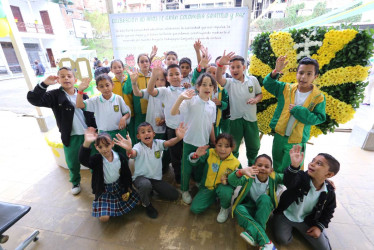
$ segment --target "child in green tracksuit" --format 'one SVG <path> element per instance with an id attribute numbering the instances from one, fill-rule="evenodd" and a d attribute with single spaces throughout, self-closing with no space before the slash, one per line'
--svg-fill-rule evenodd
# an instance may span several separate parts
<path id="1" fill-rule="evenodd" d="M 216 140 L 216 148 L 207 150 L 208 146 L 203 146 L 198 148 L 195 153 L 190 153 L 189 160 L 192 165 L 201 169 L 204 171 L 199 190 L 192 202 L 191 209 L 192 212 L 197 214 L 204 211 L 215 201 L 217 196 L 220 198 L 221 210 L 217 217 L 217 221 L 221 223 L 225 222 L 227 219 L 232 196 L 234 191 L 233 187 L 227 184 L 227 178 L 228 174 L 241 167 L 239 160 L 233 156 L 232 152 L 234 148 L 234 141 L 232 136 L 228 134 L 220 134 Z M 204 163 L 204 167 L 200 166 Z"/>
<path id="2" fill-rule="evenodd" d="M 267 154 L 262 154 L 257 157 L 253 166 L 238 170 L 230 174 L 228 178 L 228 183 L 234 187 L 242 186 L 238 196 L 236 199 L 232 208 L 232 213 L 237 219 L 239 225 L 246 230 L 239 235 L 251 245 L 254 246 L 259 245 L 261 249 L 273 249 L 274 246 L 266 234 L 266 224 L 273 209 L 277 207 L 278 203 L 276 193 L 277 185 L 283 182 L 283 174 L 278 174 L 273 171 L 271 158 Z"/>
<path id="3" fill-rule="evenodd" d="M 316 60 L 306 57 L 300 60 L 297 70 L 297 76 L 296 74 L 297 83 L 293 84 L 281 82 L 277 80 L 278 74 L 287 66 L 286 56 L 282 56 L 277 59 L 275 70 L 264 78 L 263 84 L 266 90 L 275 95 L 278 100 L 277 107 L 269 126 L 275 131 L 272 150 L 272 155 L 274 162 L 274 170 L 281 174 L 290 164 L 289 150 L 298 143 L 302 148 L 302 152 L 305 152 L 306 143 L 310 137 L 311 126 L 323 123 L 326 119 L 325 107 L 326 101 L 323 94 L 312 82 L 318 77 L 319 69 L 319 65 Z"/>

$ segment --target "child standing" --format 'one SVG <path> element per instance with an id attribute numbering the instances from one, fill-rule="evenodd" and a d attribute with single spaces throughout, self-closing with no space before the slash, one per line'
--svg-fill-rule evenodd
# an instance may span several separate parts
<path id="1" fill-rule="evenodd" d="M 244 73 L 246 67 L 244 58 L 240 56 L 235 56 L 233 52 L 226 55 L 224 51 L 223 55 L 219 60 L 216 74 L 216 78 L 220 85 L 226 89 L 228 93 L 230 102 L 230 134 L 232 134 L 236 143 L 236 147 L 233 153 L 237 158 L 239 155 L 239 148 L 242 138 L 244 137 L 246 148 L 246 153 L 249 166 L 252 166 L 256 157 L 260 147 L 259 132 L 257 122 L 256 110 L 257 110 L 256 104 L 261 101 L 262 98 L 261 87 L 257 79 L 252 76 L 247 77 Z M 229 65 L 231 74 L 233 78 L 224 79 L 222 76 L 222 69 L 225 65 Z"/>
<path id="2" fill-rule="evenodd" d="M 130 115 L 131 115 L 129 107 L 125 103 L 122 97 L 112 93 L 113 85 L 111 78 L 107 74 L 102 74 L 96 78 L 97 89 L 101 92 L 101 96 L 96 96 L 92 98 L 87 100 L 83 100 L 82 97 L 83 92 L 88 86 L 87 81 L 82 81 L 78 88 L 78 93 L 77 100 L 76 104 L 77 108 L 82 108 L 87 111 L 94 112 L 98 125 L 98 129 L 100 133 L 105 132 L 109 134 L 113 139 L 118 132 L 119 133 L 125 136 L 127 133 L 126 127 L 130 120 Z M 118 152 L 122 152 L 125 156 L 125 151 L 122 149 L 117 147 L 114 149 Z"/>
<path id="3" fill-rule="evenodd" d="M 152 205 L 150 201 L 150 197 L 152 190 L 156 191 L 163 197 L 169 200 L 177 200 L 179 195 L 177 190 L 170 184 L 162 180 L 162 170 L 161 153 L 166 148 L 174 145 L 184 137 L 184 128 L 182 123 L 176 131 L 176 137 L 166 141 L 162 140 L 154 139 L 155 135 L 152 127 L 149 123 L 145 122 L 139 125 L 137 136 L 140 141 L 132 147 L 131 139 L 127 135 L 127 140 L 118 134 L 118 140 L 114 139 L 116 144 L 126 149 L 128 156 L 135 159 L 135 171 L 133 177 L 134 185 L 138 191 L 143 205 L 146 209 L 147 215 L 151 218 L 157 218 L 158 214 L 157 210 Z"/>
<path id="4" fill-rule="evenodd" d="M 135 207 L 139 199 L 138 195 L 132 188 L 131 172 L 130 171 L 126 159 L 123 155 L 112 150 L 114 145 L 114 144 L 109 134 L 104 133 L 97 135 L 94 128 L 90 127 L 85 131 L 84 142 L 79 151 L 79 160 L 83 165 L 92 169 L 92 179 L 91 184 L 93 192 L 95 196 L 92 207 L 92 215 L 95 217 L 99 217 L 100 222 L 107 222 L 111 216 L 120 216 L 129 212 Z M 95 147 L 99 153 L 92 156 L 90 156 L 91 153 L 90 144 L 95 141 Z"/>
<path id="5" fill-rule="evenodd" d="M 165 66 L 168 67 L 173 64 L 178 64 L 178 56 L 176 52 L 172 51 L 169 51 L 163 54 L 165 54 Z"/>
<path id="6" fill-rule="evenodd" d="M 75 107 L 77 96 L 77 91 L 74 87 L 74 85 L 77 81 L 72 70 L 66 67 L 61 67 L 58 71 L 58 76 L 49 76 L 42 82 L 35 86 L 34 90 L 28 92 L 27 97 L 28 101 L 34 106 L 51 108 L 56 119 L 57 125 L 61 134 L 61 138 L 63 145 L 65 155 L 65 159 L 69 169 L 70 181 L 73 186 L 70 192 L 75 195 L 81 192 L 80 184 L 81 177 L 80 174 L 80 165 L 78 157 L 79 149 L 84 140 L 84 130 L 88 127 L 86 126 L 96 127 L 94 114 Z M 58 83 L 62 86 L 56 90 L 46 91 L 49 85 L 53 85 Z M 88 95 L 84 94 L 83 99 L 88 99 Z"/>
<path id="7" fill-rule="evenodd" d="M 278 204 L 276 193 L 277 185 L 283 182 L 283 174 L 277 174 L 273 171 L 271 158 L 267 154 L 262 154 L 257 157 L 253 166 L 239 170 L 229 175 L 228 181 L 233 187 L 242 186 L 232 208 L 232 214 L 235 215 L 239 225 L 246 230 L 239 235 L 252 246 L 260 245 L 260 249 L 272 249 L 275 247 L 266 234 L 266 224 L 272 211 Z"/>
<path id="8" fill-rule="evenodd" d="M 174 104 L 178 97 L 184 90 L 180 83 L 182 78 L 181 77 L 181 73 L 178 64 L 173 64 L 168 67 L 167 72 L 167 80 L 171 86 L 165 87 L 155 88 L 155 84 L 158 78 L 162 78 L 163 70 L 161 67 L 157 67 L 153 68 L 153 72 L 147 90 L 150 95 L 162 101 L 164 105 L 164 109 L 166 128 L 166 137 L 168 140 L 176 137 L 175 131 L 178 127 L 181 121 L 180 115 L 171 116 L 171 110 Z M 183 143 L 180 141 L 169 149 L 171 161 L 172 165 L 174 169 L 176 183 L 181 183 L 181 163 Z"/>
<path id="9" fill-rule="evenodd" d="M 192 72 L 191 64 L 192 64 L 190 59 L 186 57 L 183 57 L 179 62 L 179 66 L 181 70 L 182 77 L 181 86 L 187 89 L 191 87 L 192 77 L 192 75 L 191 70 Z"/>
<path id="10" fill-rule="evenodd" d="M 296 228 L 313 247 L 315 249 L 331 249 L 329 240 L 323 229 L 327 228 L 336 207 L 336 198 L 334 189 L 327 180 L 337 174 L 340 168 L 339 162 L 329 154 L 321 153 L 316 156 L 308 166 L 308 171 L 300 171 L 300 167 L 305 155 L 301 150 L 301 145 L 294 145 L 289 152 L 291 164 L 284 172 L 284 183 L 287 188 L 282 194 L 278 208 L 274 212 L 274 235 L 277 242 L 281 244 L 289 244 L 292 240 L 292 229 Z"/>
<path id="11" fill-rule="evenodd" d="M 297 84 L 291 84 L 277 81 L 278 74 L 287 66 L 286 56 L 282 56 L 277 59 L 275 70 L 264 78 L 263 84 L 266 90 L 275 95 L 278 100 L 277 107 L 269 126 L 275 131 L 272 150 L 272 155 L 274 162 L 274 168 L 276 172 L 282 173 L 290 165 L 290 158 L 288 152 L 293 146 L 297 144 L 301 146 L 305 153 L 306 143 L 309 139 L 311 126 L 319 124 L 324 122 L 326 118 L 325 109 L 326 102 L 324 96 L 318 88 L 312 82 L 318 77 L 319 69 L 318 61 L 306 57 L 300 60 L 297 70 Z"/>
<path id="12" fill-rule="evenodd" d="M 217 217 L 217 222 L 222 223 L 227 220 L 232 196 L 234 192 L 234 188 L 226 182 L 228 174 L 241 167 L 240 162 L 233 156 L 232 151 L 235 147 L 233 137 L 228 134 L 221 134 L 217 137 L 215 149 L 211 149 L 207 150 L 208 146 L 198 147 L 195 153 L 191 153 L 189 156 L 189 160 L 193 166 L 197 166 L 197 164 L 204 164 L 203 171 L 203 175 L 198 192 L 194 198 L 191 205 L 191 211 L 196 214 L 200 213 L 206 210 L 210 205 L 214 203 L 217 197 L 220 199 L 221 209 Z"/>
<path id="13" fill-rule="evenodd" d="M 208 74 L 202 74 L 197 81 L 196 85 L 196 89 L 199 95 L 195 95 L 195 91 L 191 89 L 184 92 L 179 96 L 171 110 L 171 115 L 176 115 L 181 114 L 188 126 L 183 142 L 182 169 L 182 177 L 181 182 L 182 198 L 185 203 L 190 204 L 192 199 L 189 193 L 189 184 L 192 171 L 192 167 L 188 160 L 189 155 L 199 147 L 209 144 L 209 138 L 214 145 L 215 141 L 214 130 L 213 125 L 216 118 L 216 105 L 209 99 L 215 89 L 217 88 L 217 84 L 213 77 Z M 201 181 L 201 175 L 195 172 L 195 181 Z"/>

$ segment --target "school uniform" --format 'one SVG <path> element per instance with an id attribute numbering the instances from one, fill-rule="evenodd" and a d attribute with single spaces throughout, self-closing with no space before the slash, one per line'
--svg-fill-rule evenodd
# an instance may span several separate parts
<path id="1" fill-rule="evenodd" d="M 160 100 L 164 105 L 164 109 L 166 128 L 166 136 L 167 140 L 174 138 L 176 135 L 175 131 L 178 127 L 182 119 L 180 115 L 171 115 L 171 110 L 174 104 L 181 93 L 185 90 L 183 87 L 178 87 L 171 86 L 165 87 L 156 88 L 157 92 L 156 99 Z M 169 148 L 170 157 L 172 165 L 174 169 L 175 175 L 175 179 L 179 184 L 181 177 L 181 163 L 183 143 L 182 140 L 175 145 Z"/>
<path id="2" fill-rule="evenodd" d="M 245 229 L 253 238 L 257 244 L 261 246 L 266 244 L 270 241 L 266 233 L 266 224 L 272 211 L 278 204 L 276 193 L 277 185 L 283 183 L 283 174 L 279 174 L 272 172 L 265 183 L 260 182 L 257 178 L 257 176 L 253 179 L 246 176 L 237 177 L 236 172 L 229 174 L 228 181 L 233 187 L 242 186 L 238 196 L 235 200 L 232 209 L 232 215 L 235 215 L 239 225 Z"/>
<path id="3" fill-rule="evenodd" d="M 184 83 L 189 83 L 191 84 L 191 88 L 195 89 L 194 88 L 194 86 L 192 84 L 192 80 L 193 74 L 191 73 L 189 73 L 188 76 L 183 78 L 181 82 L 181 87 L 185 86 L 184 85 Z"/>
<path id="4" fill-rule="evenodd" d="M 244 137 L 246 148 L 246 153 L 249 166 L 253 165 L 256 156 L 260 147 L 259 132 L 257 122 L 257 106 L 252 104 L 247 104 L 247 101 L 251 98 L 255 98 L 256 95 L 261 94 L 261 87 L 257 79 L 253 76 L 248 76 L 244 75 L 244 83 L 233 78 L 226 79 L 226 83 L 224 86 L 228 93 L 230 101 L 230 133 L 233 137 L 236 143 L 235 149 L 232 151 L 235 157 L 239 157 L 239 149 L 242 138 Z"/>
<path id="5" fill-rule="evenodd" d="M 194 213 L 200 213 L 206 210 L 210 205 L 214 203 L 217 197 L 220 199 L 220 204 L 222 208 L 227 209 L 231 206 L 231 200 L 234 190 L 234 188 L 230 185 L 225 185 L 221 183 L 221 179 L 222 175 L 227 175 L 232 172 L 241 167 L 240 163 L 238 159 L 234 157 L 232 153 L 224 160 L 221 160 L 217 153 L 216 153 L 215 149 L 208 149 L 206 154 L 202 156 L 197 159 L 191 159 L 192 154 L 189 155 L 189 160 L 192 166 L 199 167 L 203 169 L 203 175 L 200 183 L 200 187 L 198 192 L 194 198 L 191 205 L 191 211 Z"/>
<path id="6" fill-rule="evenodd" d="M 130 108 L 126 104 L 121 96 L 112 93 L 111 99 L 107 100 L 101 95 L 92 98 L 84 101 L 85 106 L 84 110 L 96 113 L 95 114 L 96 120 L 99 132 L 105 132 L 109 134 L 112 138 L 116 138 L 116 134 L 119 133 L 126 139 L 127 129 L 119 130 L 118 125 L 120 120 L 125 114 L 129 113 L 131 114 Z M 118 146 L 115 146 L 115 151 L 120 152 L 126 156 L 126 150 Z M 131 117 L 126 122 L 127 126 L 129 124 Z"/>
<path id="7" fill-rule="evenodd" d="M 191 175 L 193 169 L 189 162 L 188 158 L 191 152 L 195 152 L 198 147 L 203 146 L 209 144 L 209 140 L 211 131 L 214 123 L 216 119 L 216 106 L 211 100 L 205 101 L 200 98 L 201 97 L 197 95 L 188 100 L 184 100 L 181 104 L 179 108 L 180 114 L 183 115 L 185 122 L 188 127 L 183 140 L 182 170 L 181 189 L 183 191 L 188 191 L 189 187 L 189 182 Z M 193 174 L 195 174 L 195 181 L 201 181 L 201 174 L 197 171 Z"/>
<path id="8" fill-rule="evenodd" d="M 82 145 L 79 151 L 79 160 L 81 164 L 91 169 L 92 171 L 92 179 L 91 181 L 92 191 L 95 196 L 92 207 L 92 216 L 96 217 L 109 216 L 120 216 L 129 212 L 136 206 L 139 200 L 139 196 L 132 188 L 131 172 L 128 166 L 126 158 L 122 155 L 113 151 L 113 161 L 110 162 L 100 154 L 96 154 L 90 157 L 91 152 L 91 148 L 86 148 Z M 130 198 L 126 201 L 122 200 L 122 195 L 130 191 L 131 191 Z"/>
<path id="9" fill-rule="evenodd" d="M 217 98 L 220 102 L 221 100 L 221 105 L 217 106 L 216 119 L 214 126 L 215 134 L 216 138 L 221 132 L 223 133 L 225 132 L 221 131 L 221 126 L 224 122 L 222 118 L 223 118 L 223 111 L 227 109 L 228 107 L 228 95 L 226 90 L 222 87 L 218 85 L 217 92 L 212 95 L 212 99 L 215 98 Z"/>
<path id="10" fill-rule="evenodd" d="M 135 169 L 133 177 L 134 184 L 140 196 L 140 198 L 144 206 L 148 206 L 150 203 L 150 195 L 153 188 L 156 191 L 163 197 L 169 200 L 176 200 L 179 195 L 178 191 L 172 186 L 168 183 L 162 180 L 162 162 L 161 158 L 164 147 L 164 140 L 154 139 L 151 148 L 141 142 L 135 144 L 133 148 L 136 152 L 135 163 Z"/>
<path id="11" fill-rule="evenodd" d="M 325 107 L 326 103 L 324 96 L 320 90 L 314 85 L 310 93 L 302 93 L 298 91 L 298 83 L 293 84 L 281 82 L 271 77 L 271 73 L 265 77 L 263 83 L 265 88 L 276 97 L 278 101 L 277 106 L 272 119 L 269 125 L 275 132 L 272 149 L 273 167 L 275 171 L 281 173 L 290 165 L 291 161 L 289 155 L 289 150 L 295 145 L 300 145 L 302 149 L 302 152 L 305 152 L 306 144 L 310 137 L 310 130 L 312 125 L 317 125 L 324 122 L 326 119 Z M 289 112 L 289 104 L 298 104 Z"/>
<path id="12" fill-rule="evenodd" d="M 79 184 L 81 179 L 80 172 L 80 164 L 78 158 L 79 149 L 84 140 L 84 129 L 87 127 L 96 127 L 96 124 L 94 114 L 75 107 L 75 103 L 77 91 L 75 93 L 69 100 L 69 96 L 62 87 L 50 91 L 46 91 L 49 85 L 42 83 L 36 85 L 33 91 L 29 91 L 27 95 L 27 100 L 34 106 L 51 108 L 54 114 L 59 131 L 61 134 L 61 138 L 63 145 L 65 155 L 65 159 L 69 169 L 70 182 L 74 185 Z M 83 95 L 83 99 L 88 99 L 88 95 Z"/>

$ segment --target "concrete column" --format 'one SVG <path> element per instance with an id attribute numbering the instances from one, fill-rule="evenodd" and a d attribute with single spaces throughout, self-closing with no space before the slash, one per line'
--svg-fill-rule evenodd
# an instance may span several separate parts
<path id="1" fill-rule="evenodd" d="M 4 60 L 6 69 L 9 75 L 12 76 L 13 74 L 9 67 L 8 63 L 5 56 L 3 49 L 1 45 L 1 42 L 0 45 L 0 57 L 4 59 L 2 60 Z"/>

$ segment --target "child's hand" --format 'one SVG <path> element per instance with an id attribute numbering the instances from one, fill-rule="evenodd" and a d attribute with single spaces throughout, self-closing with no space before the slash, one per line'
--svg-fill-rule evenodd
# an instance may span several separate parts
<path id="1" fill-rule="evenodd" d="M 221 106 L 221 101 L 219 99 L 215 98 L 212 99 L 212 100 L 215 104 L 217 106 Z"/>
<path id="2" fill-rule="evenodd" d="M 224 174 L 222 176 L 221 174 L 220 182 L 221 180 L 221 184 L 225 185 L 229 184 L 228 183 L 227 179 L 228 181 L 228 176 Z"/>
<path id="3" fill-rule="evenodd" d="M 200 40 L 198 39 L 199 40 L 195 41 L 194 46 L 193 44 L 195 51 L 197 51 L 201 50 L 202 46 L 202 44 Z"/>
<path id="4" fill-rule="evenodd" d="M 289 111 L 290 111 L 297 105 L 294 104 L 289 104 Z"/>
<path id="5" fill-rule="evenodd" d="M 321 231 L 317 226 L 312 226 L 314 227 L 309 228 L 306 233 L 310 236 L 316 239 L 320 237 Z"/>
<path id="6" fill-rule="evenodd" d="M 301 146 L 299 145 L 294 145 L 292 149 L 289 151 L 291 162 L 292 167 L 297 168 L 298 168 L 303 160 L 304 156 L 304 154 L 305 153 L 301 152 Z"/>
<path id="7" fill-rule="evenodd" d="M 190 99 L 194 96 L 195 96 L 195 90 L 191 89 L 187 90 L 181 93 L 180 96 L 183 100 Z"/>
<path id="8" fill-rule="evenodd" d="M 241 173 L 244 174 L 250 178 L 253 178 L 254 180 L 255 176 L 256 175 L 260 172 L 259 171 L 255 166 L 249 167 L 248 165 L 248 167 L 241 169 Z"/>
<path id="9" fill-rule="evenodd" d="M 88 88 L 91 80 L 90 78 L 83 78 L 79 86 L 78 85 L 78 90 L 81 91 L 83 91 Z"/>
<path id="10" fill-rule="evenodd" d="M 88 143 L 89 145 L 97 139 L 98 134 L 96 133 L 96 129 L 92 127 L 89 127 L 85 130 L 84 135 L 84 141 Z"/>
<path id="11" fill-rule="evenodd" d="M 60 77 L 51 75 L 49 76 L 43 81 L 45 83 L 43 84 L 49 85 L 53 85 L 58 83 L 58 80 L 59 78 Z"/>
<path id="12" fill-rule="evenodd" d="M 165 123 L 165 119 L 159 118 L 157 119 L 156 117 L 156 121 L 154 122 L 156 122 L 156 126 L 163 126 Z"/>
<path id="13" fill-rule="evenodd" d="M 127 72 L 129 74 L 131 81 L 132 84 L 136 84 L 138 77 L 138 69 L 134 68 L 135 69 L 128 69 Z"/>
<path id="14" fill-rule="evenodd" d="M 229 65 L 230 60 L 234 58 L 235 54 L 235 52 L 231 52 L 226 55 L 226 50 L 225 50 L 223 55 L 220 59 L 218 63 L 218 64 L 223 65 Z"/>
<path id="15" fill-rule="evenodd" d="M 176 137 L 179 139 L 183 139 L 184 136 L 187 129 L 187 126 L 182 122 L 181 122 L 175 132 L 176 132 Z"/>
<path id="16" fill-rule="evenodd" d="M 126 115 L 122 117 L 121 118 L 119 122 L 118 129 L 121 130 L 125 129 L 126 128 L 128 116 Z"/>
<path id="17" fill-rule="evenodd" d="M 152 76 L 153 74 L 157 77 L 161 76 L 165 73 L 162 72 L 164 72 L 162 66 L 160 65 L 155 66 L 152 70 Z"/>
<path id="18" fill-rule="evenodd" d="M 156 56 L 158 49 L 156 45 L 155 44 L 152 48 L 151 55 L 150 53 L 150 58 L 154 58 L 152 57 Z"/>
<path id="19" fill-rule="evenodd" d="M 187 82 L 185 82 L 184 84 L 183 82 L 183 86 L 185 89 L 189 89 L 191 87 L 191 83 Z"/>
<path id="20" fill-rule="evenodd" d="M 209 145 L 206 145 L 198 147 L 195 153 L 199 156 L 197 157 L 200 157 L 206 154 L 206 151 L 209 147 Z"/>
<path id="21" fill-rule="evenodd" d="M 257 102 L 256 98 L 250 98 L 249 100 L 248 98 L 247 104 L 257 104 Z"/>
<path id="22" fill-rule="evenodd" d="M 275 71 L 279 73 L 283 72 L 282 71 L 288 63 L 288 61 L 286 61 L 287 57 L 288 56 L 281 56 L 277 58 L 276 62 Z"/>
<path id="23" fill-rule="evenodd" d="M 128 151 L 130 151 L 132 148 L 132 143 L 131 139 L 127 133 L 126 138 L 128 139 L 125 139 L 122 135 L 118 134 L 116 134 L 116 137 L 118 138 L 113 138 L 114 143 L 119 146 L 123 148 Z"/>

